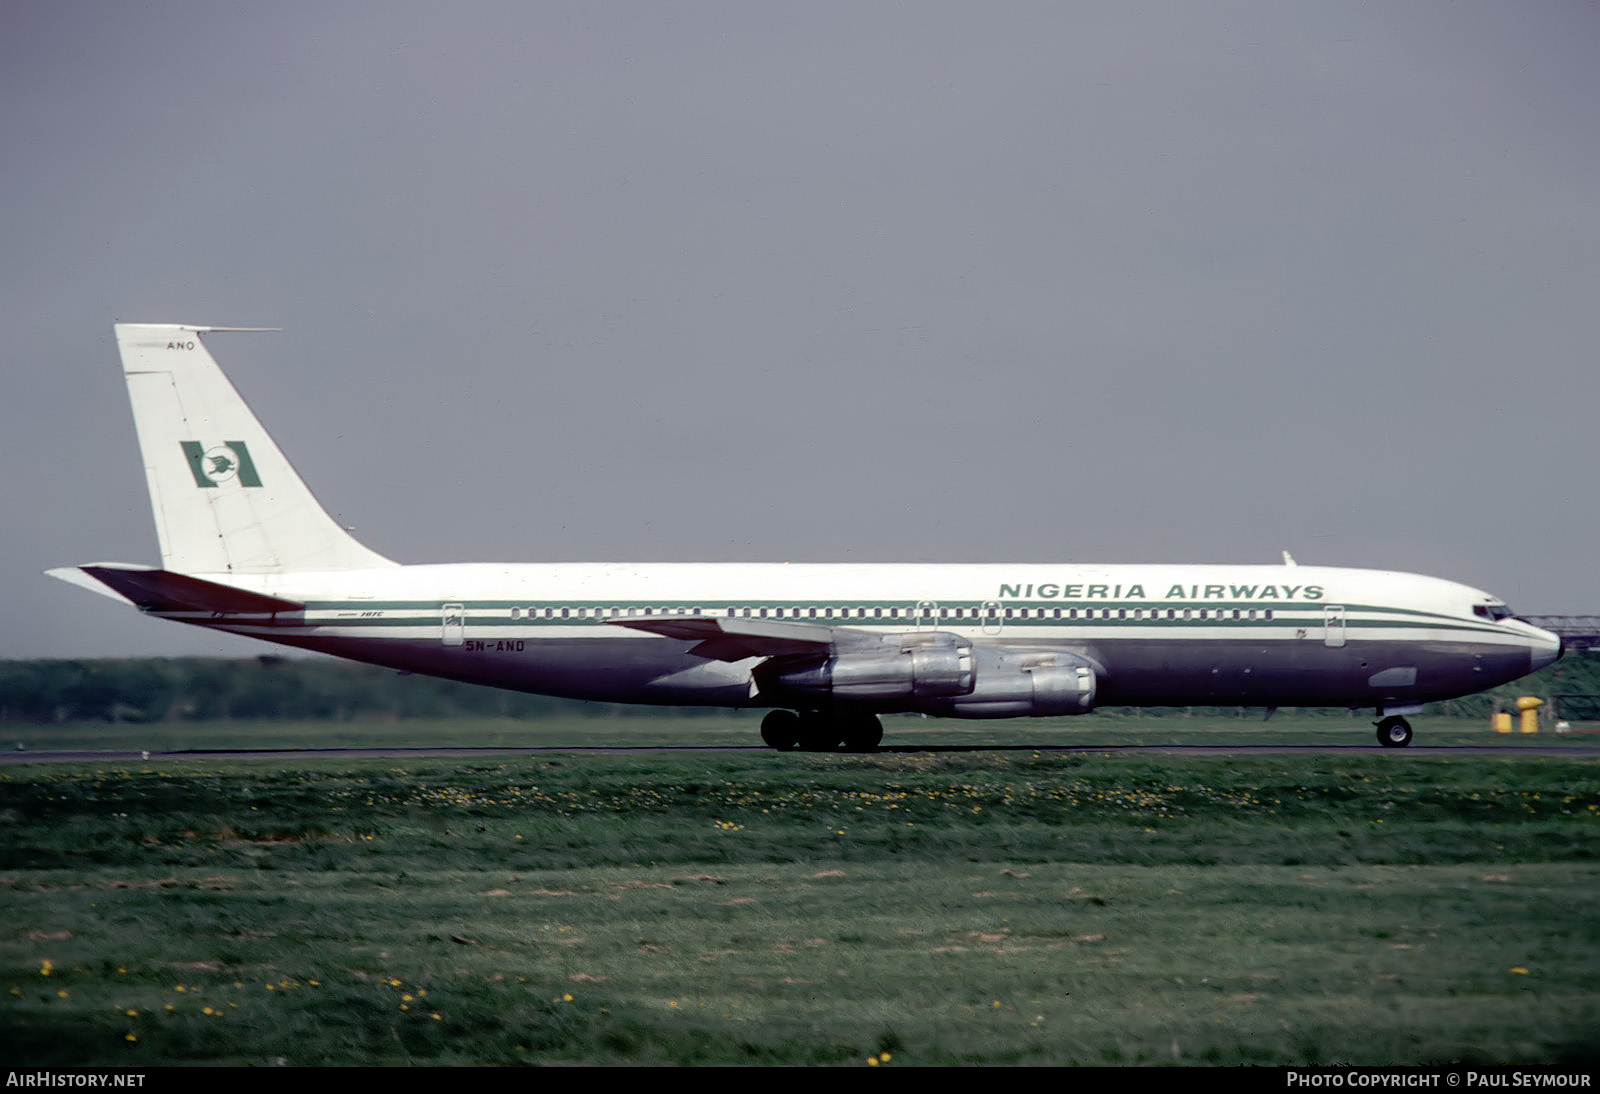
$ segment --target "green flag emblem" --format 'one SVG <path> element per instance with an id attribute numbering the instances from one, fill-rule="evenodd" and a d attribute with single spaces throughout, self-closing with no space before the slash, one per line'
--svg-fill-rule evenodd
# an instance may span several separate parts
<path id="1" fill-rule="evenodd" d="M 197 487 L 214 488 L 235 480 L 243 487 L 258 487 L 262 485 L 245 443 L 241 441 L 228 441 L 206 450 L 200 442 L 182 440 L 180 444 L 188 463 Z"/>

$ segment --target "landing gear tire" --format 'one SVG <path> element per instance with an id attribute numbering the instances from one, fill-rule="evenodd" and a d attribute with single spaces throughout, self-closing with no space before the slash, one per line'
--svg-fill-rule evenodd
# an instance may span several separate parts
<path id="1" fill-rule="evenodd" d="M 803 712 L 798 719 L 799 730 L 798 747 L 804 751 L 837 751 L 843 742 L 843 732 L 839 722 L 819 712 Z"/>
<path id="2" fill-rule="evenodd" d="M 816 711 L 795 712 L 781 709 L 770 711 L 763 717 L 760 730 L 763 741 L 771 748 L 779 750 L 872 752 L 882 743 L 883 731 L 880 720 L 873 714 L 854 714 L 835 716 Z"/>
<path id="3" fill-rule="evenodd" d="M 1378 742 L 1383 746 L 1389 748 L 1407 747 L 1413 738 L 1412 728 L 1404 718 L 1395 716 L 1384 718 L 1376 724 L 1376 734 Z"/>
<path id="4" fill-rule="evenodd" d="M 801 730 L 801 721 L 798 715 L 790 710 L 770 710 L 762 719 L 760 730 L 763 741 L 771 748 L 781 751 L 793 750 L 800 744 Z"/>
<path id="5" fill-rule="evenodd" d="M 869 714 L 851 716 L 841 719 L 844 751 L 853 752 L 871 752 L 876 750 L 883 737 L 882 725 L 877 716 Z"/>

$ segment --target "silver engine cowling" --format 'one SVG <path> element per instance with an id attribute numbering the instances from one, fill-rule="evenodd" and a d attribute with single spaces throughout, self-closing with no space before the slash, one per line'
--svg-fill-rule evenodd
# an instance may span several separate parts
<path id="1" fill-rule="evenodd" d="M 928 704 L 920 709 L 945 716 L 976 719 L 1035 716 L 1085 715 L 1094 709 L 1097 685 L 1096 666 L 1084 656 L 1067 651 L 980 647 L 976 687 L 968 694 Z"/>
<path id="2" fill-rule="evenodd" d="M 757 672 L 764 690 L 857 702 L 954 696 L 970 693 L 974 685 L 974 662 L 971 644 L 953 634 L 909 635 L 901 644 L 832 653 L 824 659 L 772 664 L 770 673 Z"/>
<path id="3" fill-rule="evenodd" d="M 763 695 L 800 705 L 841 703 L 883 711 L 912 711 L 973 719 L 1081 714 L 1093 710 L 1096 690 L 1096 668 L 1086 657 L 1067 651 L 978 646 L 955 634 L 937 632 L 904 636 L 898 644 L 834 651 L 824 658 L 777 658 L 755 671 Z"/>

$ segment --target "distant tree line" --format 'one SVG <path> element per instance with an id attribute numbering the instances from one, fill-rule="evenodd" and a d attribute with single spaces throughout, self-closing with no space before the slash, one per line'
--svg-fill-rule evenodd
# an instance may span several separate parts
<path id="1" fill-rule="evenodd" d="M 141 722 L 221 720 L 387 720 L 412 718 L 593 716 L 642 713 L 658 715 L 705 714 L 704 708 L 652 708 L 564 700 L 466 684 L 331 659 L 264 656 L 250 659 L 184 658 L 0 661 L 0 724 L 55 724 L 74 721 Z"/>
<path id="2" fill-rule="evenodd" d="M 220 720 L 385 720 L 458 717 L 643 716 L 665 717 L 735 712 L 695 707 L 656 707 L 577 702 L 465 684 L 331 659 L 265 656 L 249 659 L 192 658 L 0 661 L 0 724 L 56 724 L 75 721 L 142 722 Z M 1479 718 L 1495 710 L 1514 710 L 1515 696 L 1533 695 L 1548 699 L 1559 694 L 1600 696 L 1600 658 L 1573 655 L 1531 677 L 1484 694 L 1429 706 L 1429 713 Z M 1137 708 L 1140 717 L 1231 712 L 1238 707 L 1177 709 Z M 1331 716 L 1348 716 L 1341 708 L 1324 711 Z"/>

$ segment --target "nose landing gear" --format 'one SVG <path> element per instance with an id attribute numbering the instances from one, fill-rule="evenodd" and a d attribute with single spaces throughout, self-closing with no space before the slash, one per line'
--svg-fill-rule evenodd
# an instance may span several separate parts
<path id="1" fill-rule="evenodd" d="M 1376 734 L 1378 742 L 1385 747 L 1392 748 L 1405 747 L 1410 744 L 1413 736 L 1412 728 L 1404 717 L 1390 716 L 1382 719 L 1376 723 Z"/>

